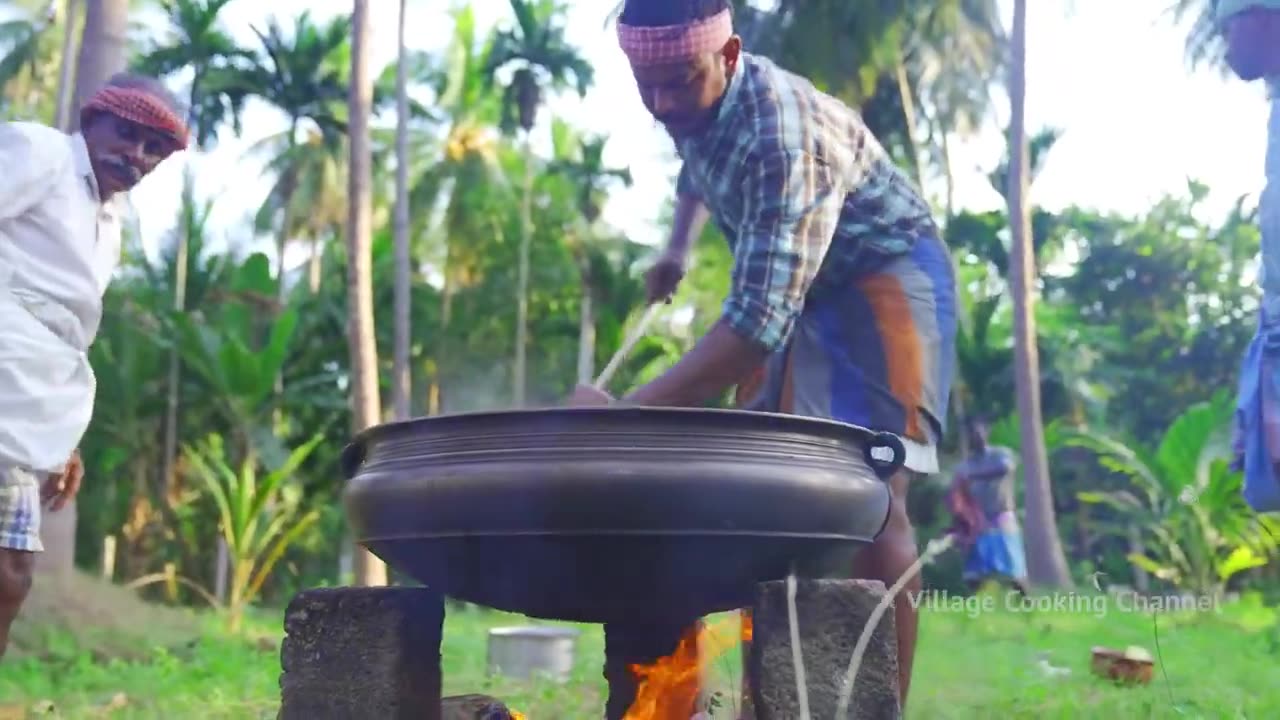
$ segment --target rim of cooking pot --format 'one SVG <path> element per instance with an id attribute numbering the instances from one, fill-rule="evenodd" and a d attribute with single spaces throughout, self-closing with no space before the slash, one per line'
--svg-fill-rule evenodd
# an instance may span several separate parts
<path id="1" fill-rule="evenodd" d="M 895 463 L 901 464 L 905 454 L 899 442 L 878 439 L 882 434 L 864 427 L 836 420 L 780 413 L 716 408 L 614 406 L 610 407 L 552 407 L 460 412 L 388 422 L 372 426 L 356 434 L 350 444 L 364 446 L 350 450 L 356 467 L 363 461 L 369 445 L 419 426 L 453 427 L 466 423 L 496 424 L 505 419 L 513 421 L 521 416 L 541 417 L 556 416 L 567 418 L 593 418 L 598 421 L 607 419 L 622 424 L 640 418 L 667 417 L 684 422 L 695 422 L 700 419 L 743 423 L 754 429 L 762 429 L 762 420 L 774 424 L 777 429 L 827 436 L 835 440 L 849 440 L 852 435 L 865 445 L 887 446 L 895 450 Z M 876 460 L 877 464 L 885 464 L 884 460 Z"/>

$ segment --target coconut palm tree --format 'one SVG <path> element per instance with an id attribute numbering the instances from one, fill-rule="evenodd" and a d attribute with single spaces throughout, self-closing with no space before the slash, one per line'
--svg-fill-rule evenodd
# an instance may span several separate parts
<path id="1" fill-rule="evenodd" d="M 381 418 L 381 400 L 379 391 L 377 349 L 374 331 L 371 257 L 372 235 L 372 166 L 370 123 L 373 101 L 373 80 L 370 65 L 371 18 L 369 0 L 354 0 L 351 18 L 351 67 L 349 91 L 348 140 L 350 153 L 348 177 L 349 196 L 347 234 L 349 345 L 351 372 L 350 391 L 356 432 L 380 423 Z M 364 548 L 358 548 L 355 557 L 355 581 L 362 586 L 385 585 L 387 577 L 385 565 Z"/>
<path id="2" fill-rule="evenodd" d="M 296 147 L 304 122 L 313 125 L 326 135 L 339 136 L 347 130 L 344 118 L 348 91 L 347 75 L 350 30 L 348 18 L 338 17 L 325 24 L 315 24 L 307 11 L 294 19 L 292 30 L 286 31 L 273 17 L 262 30 L 253 28 L 258 40 L 258 61 L 244 73 L 243 81 L 256 96 L 274 106 L 287 117 L 287 130 L 279 136 L 281 155 Z M 300 179 L 288 171 L 280 180 L 278 208 L 282 215 L 279 221 L 276 254 L 280 298 L 287 293 L 284 269 L 285 251 L 295 225 L 292 215 L 296 208 L 292 198 Z"/>
<path id="3" fill-rule="evenodd" d="M 397 112 L 395 151 L 395 208 L 393 234 L 396 262 L 394 285 L 394 335 L 392 392 L 395 419 L 404 420 L 410 417 L 411 379 L 410 361 L 411 349 L 411 268 L 409 206 L 409 109 L 407 87 L 408 62 L 405 38 L 407 19 L 407 0 L 400 0 L 397 29 L 397 45 L 396 90 Z"/>
<path id="4" fill-rule="evenodd" d="M 81 107 L 110 77 L 126 68 L 128 58 L 129 0 L 87 0 L 84 29 L 76 73 L 75 107 Z M 79 117 L 73 117 L 71 124 L 74 129 L 79 129 Z"/>
<path id="5" fill-rule="evenodd" d="M 57 98 L 54 119 L 55 127 L 65 130 L 69 128 L 72 110 L 71 106 L 75 67 L 73 61 L 80 30 L 80 10 L 83 6 L 79 0 L 63 0 L 61 15 L 63 27 L 62 47 L 59 60 L 60 66 Z"/>
<path id="6" fill-rule="evenodd" d="M 513 133 L 517 127 L 523 131 L 525 158 L 525 186 L 522 206 L 521 243 L 518 264 L 516 343 L 513 384 L 514 402 L 517 407 L 524 405 L 526 393 L 526 359 L 528 324 L 529 260 L 532 235 L 532 201 L 535 166 L 530 136 L 547 90 L 559 90 L 573 83 L 581 97 L 585 95 L 594 78 L 593 68 L 566 39 L 563 24 L 568 8 L 557 0 L 509 0 L 517 24 L 498 33 L 489 57 L 487 77 L 494 82 L 499 72 L 511 69 L 513 74 L 505 85 L 502 128 Z"/>
<path id="7" fill-rule="evenodd" d="M 1028 200 L 1030 166 L 1026 125 L 1026 0 L 1015 0 L 1013 13 L 1010 76 L 1011 119 L 1009 136 L 1011 145 L 1008 199 L 1012 241 L 1009 284 L 1014 306 L 1014 361 L 1027 520 L 1026 525 L 1028 570 L 1032 583 L 1054 587 L 1070 586 L 1071 581 L 1056 523 L 1041 409 L 1039 360 L 1036 341 L 1034 280 L 1035 266 L 1030 207 Z"/>

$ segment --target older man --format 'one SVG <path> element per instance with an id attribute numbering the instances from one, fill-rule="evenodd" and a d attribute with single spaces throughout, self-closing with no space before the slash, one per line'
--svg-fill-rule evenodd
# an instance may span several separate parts
<path id="1" fill-rule="evenodd" d="M 1241 79 L 1248 81 L 1266 80 L 1269 86 L 1271 109 L 1265 165 L 1266 184 L 1259 201 L 1258 212 L 1261 240 L 1263 298 L 1258 330 L 1244 360 L 1240 380 L 1236 443 L 1237 465 L 1245 471 L 1244 496 L 1254 509 L 1261 512 L 1280 512 L 1280 473 L 1276 470 L 1280 461 L 1280 0 L 1221 0 L 1217 7 L 1218 19 L 1227 40 L 1227 63 Z"/>
<path id="2" fill-rule="evenodd" d="M 103 296 L 121 254 L 120 198 L 169 155 L 187 146 L 188 134 L 180 104 L 158 81 L 125 74 L 112 78 L 81 110 L 81 132 L 71 135 L 33 123 L 0 124 L 0 574 L 0 658 L 7 647 L 8 632 L 32 583 L 34 554 L 43 550 L 39 533 L 43 501 L 56 511 L 77 493 L 82 473 L 77 449 L 93 412 L 95 379 L 86 354 L 100 324 Z"/>
<path id="3" fill-rule="evenodd" d="M 652 300 L 671 291 L 680 277 L 690 242 L 709 212 L 733 245 L 734 265 L 721 319 L 673 368 L 626 398 L 640 405 L 698 405 L 737 385 L 741 400 L 751 408 L 839 420 L 900 436 L 906 446 L 906 470 L 919 473 L 937 472 L 936 440 L 942 435 L 953 365 L 955 306 L 953 267 L 927 204 L 854 110 L 764 58 L 744 52 L 733 27 L 728 0 L 629 0 L 619 20 L 619 41 L 631 65 L 643 103 L 674 139 L 683 164 L 677 191 L 676 222 L 667 256 L 651 273 Z M 894 583 L 917 559 L 914 533 L 906 512 L 907 471 L 891 479 L 893 501 L 885 529 L 852 570 L 855 575 Z M 895 606 L 901 690 L 905 705 L 915 643 L 916 613 L 904 593 Z M 572 402 L 597 405 L 611 399 L 580 387 Z M 907 590 L 919 591 L 918 579 Z"/>

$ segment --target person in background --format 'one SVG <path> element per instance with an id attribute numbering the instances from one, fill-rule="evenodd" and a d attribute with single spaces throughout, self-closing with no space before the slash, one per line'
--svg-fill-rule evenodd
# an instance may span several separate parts
<path id="1" fill-rule="evenodd" d="M 0 506 L 0 658 L 7 647 L 10 628 L 31 587 L 35 553 L 43 551 L 40 535 L 42 504 L 58 511 L 77 494 L 84 471 L 77 448 L 92 417 L 96 384 L 87 353 L 100 325 L 103 295 L 121 255 L 121 197 L 165 159 L 188 144 L 188 131 L 179 102 L 157 80 L 123 73 L 114 77 L 81 108 L 81 131 L 71 135 L 39 124 L 14 122 L 0 124 Z"/>
<path id="2" fill-rule="evenodd" d="M 944 499 L 946 508 L 953 518 L 952 524 L 944 531 L 944 535 L 950 535 L 954 537 L 959 548 L 967 554 L 985 525 L 981 511 L 975 499 L 968 491 L 967 485 L 959 480 L 959 476 L 953 476 Z"/>
<path id="3" fill-rule="evenodd" d="M 730 288 L 720 319 L 672 369 L 623 398 L 626 403 L 651 406 L 699 406 L 736 386 L 741 407 L 831 419 L 897 435 L 905 446 L 905 469 L 890 479 L 892 498 L 887 525 L 848 573 L 893 585 L 917 559 L 916 538 L 904 504 L 911 474 L 937 472 L 937 440 L 943 433 L 953 367 L 956 318 L 955 281 L 951 259 L 926 201 L 853 109 L 764 57 L 745 52 L 734 30 L 729 0 L 628 0 L 618 22 L 619 44 L 630 62 L 642 103 L 673 139 L 683 164 L 677 185 L 675 219 L 669 245 L 648 278 L 650 303 L 671 295 L 683 274 L 691 243 L 712 216 L 734 249 Z M 610 680 L 609 718 L 619 718 L 626 705 L 626 668 L 609 669 L 610 648 L 633 645 L 674 650 L 682 629 L 606 628 L 606 674 Z M 905 708 L 916 641 L 917 615 L 908 594 L 920 592 L 918 575 L 895 600 L 900 702 Z M 575 392 L 571 405 L 602 405 L 614 402 L 608 395 L 585 385 Z"/>
<path id="4" fill-rule="evenodd" d="M 958 534 L 967 553 L 963 578 L 975 592 L 986 582 L 992 579 L 1008 583 L 1025 597 L 1029 589 L 1021 530 L 1017 519 L 1014 486 L 1017 463 L 1016 455 L 1010 448 L 989 445 L 989 428 L 986 420 L 974 419 L 969 426 L 970 455 L 955 468 L 952 490 L 955 506 L 952 513 L 957 514 L 961 528 Z"/>
<path id="5" fill-rule="evenodd" d="M 1220 0 L 1217 5 L 1217 18 L 1227 44 L 1226 60 L 1235 74 L 1246 82 L 1265 81 L 1268 86 L 1271 107 L 1265 163 L 1266 184 L 1257 204 L 1261 238 L 1261 283 L 1263 294 L 1257 331 L 1242 363 L 1234 434 L 1235 468 L 1244 471 L 1244 498 L 1257 512 L 1280 512 L 1280 423 L 1280 0 Z"/>

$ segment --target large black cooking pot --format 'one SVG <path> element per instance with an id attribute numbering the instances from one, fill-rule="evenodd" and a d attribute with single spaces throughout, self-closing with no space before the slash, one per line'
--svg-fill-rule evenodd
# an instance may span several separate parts
<path id="1" fill-rule="evenodd" d="M 846 573 L 854 551 L 876 538 L 887 519 L 890 497 L 885 479 L 901 467 L 904 449 L 896 437 L 840 423 L 789 416 L 729 410 L 634 408 L 569 408 L 447 415 L 377 426 L 359 435 L 343 452 L 346 506 L 357 540 L 390 565 L 451 597 L 540 618 L 595 623 L 693 617 L 749 605 L 755 583 L 784 578 L 793 566 L 802 577 Z"/>

